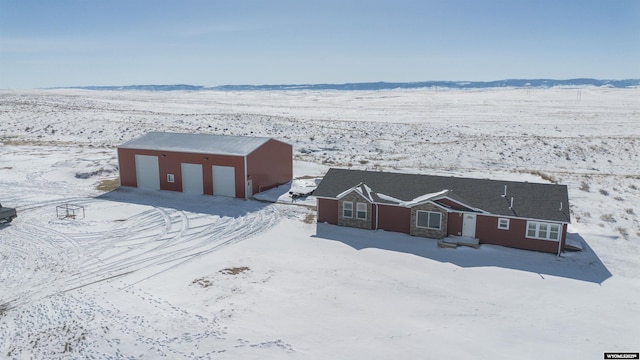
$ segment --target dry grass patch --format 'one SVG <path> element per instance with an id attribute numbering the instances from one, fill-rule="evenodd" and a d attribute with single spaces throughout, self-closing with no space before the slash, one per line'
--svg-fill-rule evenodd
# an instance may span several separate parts
<path id="1" fill-rule="evenodd" d="M 237 275 L 244 272 L 248 271 L 251 269 L 248 267 L 234 267 L 232 268 L 226 268 L 219 271 L 219 273 L 221 273 L 227 275 Z"/>
<path id="2" fill-rule="evenodd" d="M 586 181 L 582 181 L 579 189 L 586 192 L 590 192 L 590 186 Z"/>
<path id="3" fill-rule="evenodd" d="M 9 307 L 8 303 L 4 303 L 0 304 L 0 317 L 2 317 L 7 310 L 8 312 Z"/>
<path id="4" fill-rule="evenodd" d="M 545 173 L 539 170 L 518 170 L 518 172 L 523 173 L 527 173 L 538 176 L 544 180 L 548 181 L 552 183 L 558 183 L 558 179 L 553 176 L 553 175 Z"/>
<path id="5" fill-rule="evenodd" d="M 601 220 L 606 222 L 613 223 L 617 222 L 613 215 L 614 214 L 602 214 L 600 218 Z"/>
<path id="6" fill-rule="evenodd" d="M 299 176 L 294 179 L 299 180 L 315 179 L 320 177 L 321 176 L 306 175 L 302 175 L 304 176 Z"/>
<path id="7" fill-rule="evenodd" d="M 196 284 L 199 285 L 204 288 L 210 287 L 212 285 L 212 281 L 208 279 L 204 278 L 200 278 L 192 281 L 192 284 Z"/>
<path id="8" fill-rule="evenodd" d="M 616 227 L 616 229 L 621 235 L 624 239 L 628 239 L 629 235 L 629 233 L 627 229 L 619 226 L 620 227 Z"/>
<path id="9" fill-rule="evenodd" d="M 118 178 L 110 179 L 104 179 L 99 182 L 96 186 L 96 190 L 107 192 L 112 191 L 116 189 L 120 186 L 120 181 L 119 176 Z"/>
<path id="10" fill-rule="evenodd" d="M 307 224 L 313 224 L 315 221 L 315 214 L 313 213 L 308 213 L 302 221 Z"/>

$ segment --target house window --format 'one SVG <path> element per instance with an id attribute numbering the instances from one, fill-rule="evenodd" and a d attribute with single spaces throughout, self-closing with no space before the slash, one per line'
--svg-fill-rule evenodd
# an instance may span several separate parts
<path id="1" fill-rule="evenodd" d="M 367 204 L 358 202 L 356 210 L 357 210 L 356 215 L 357 218 L 360 219 L 367 219 Z"/>
<path id="2" fill-rule="evenodd" d="M 559 241 L 560 239 L 561 229 L 559 224 L 543 223 L 544 222 L 527 221 L 527 230 L 526 237 L 530 238 L 548 240 L 552 240 Z"/>
<path id="3" fill-rule="evenodd" d="M 441 230 L 441 213 L 437 212 L 424 211 L 418 210 L 416 220 L 416 226 L 420 228 L 424 228 L 437 230 Z"/>
<path id="4" fill-rule="evenodd" d="M 506 218 L 499 218 L 498 221 L 498 229 L 508 230 L 509 228 L 510 220 Z"/>
<path id="5" fill-rule="evenodd" d="M 342 214 L 344 218 L 352 218 L 353 216 L 353 202 L 345 202 L 347 201 L 343 202 L 343 214 Z"/>
<path id="6" fill-rule="evenodd" d="M 167 174 L 167 182 L 170 183 L 174 183 L 175 181 L 175 179 L 174 174 Z"/>

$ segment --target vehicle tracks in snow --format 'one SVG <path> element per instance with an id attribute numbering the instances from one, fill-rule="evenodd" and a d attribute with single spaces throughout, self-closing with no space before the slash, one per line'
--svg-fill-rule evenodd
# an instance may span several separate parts
<path id="1" fill-rule="evenodd" d="M 280 215 L 276 207 L 255 202 L 226 198 L 204 197 L 207 206 L 186 210 L 162 206 L 141 205 L 97 198 L 72 198 L 64 201 L 85 207 L 87 215 L 84 219 L 57 219 L 55 206 L 61 204 L 61 200 L 36 203 L 21 208 L 20 216 L 0 233 L 0 281 L 3 285 L 0 302 L 10 308 L 52 295 L 77 289 L 93 284 L 138 273 L 128 284 L 139 282 L 180 265 L 197 257 L 220 249 L 257 234 L 273 226 L 279 221 Z M 132 214 L 124 218 L 116 213 Z"/>

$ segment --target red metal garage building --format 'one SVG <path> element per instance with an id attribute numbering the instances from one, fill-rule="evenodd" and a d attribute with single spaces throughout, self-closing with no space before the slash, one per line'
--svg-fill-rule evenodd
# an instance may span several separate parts
<path id="1" fill-rule="evenodd" d="M 288 182 L 292 179 L 292 145 L 271 138 L 201 134 L 151 132 L 118 146 L 121 185 L 148 189 L 180 191 L 190 193 L 249 198 L 254 194 Z"/>

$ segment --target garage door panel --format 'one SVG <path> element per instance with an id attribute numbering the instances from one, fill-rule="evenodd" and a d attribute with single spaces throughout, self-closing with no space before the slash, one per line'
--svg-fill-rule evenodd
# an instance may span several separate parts
<path id="1" fill-rule="evenodd" d="M 135 155 L 136 175 L 137 186 L 141 188 L 160 190 L 160 183 L 159 162 L 157 156 L 141 155 Z"/>
<path id="2" fill-rule="evenodd" d="M 235 188 L 235 168 L 228 166 L 212 166 L 213 184 L 213 195 L 236 197 Z"/>
<path id="3" fill-rule="evenodd" d="M 181 163 L 182 187 L 182 191 L 186 193 L 199 194 L 203 194 L 204 187 L 203 182 L 203 169 L 201 164 L 197 164 Z"/>

